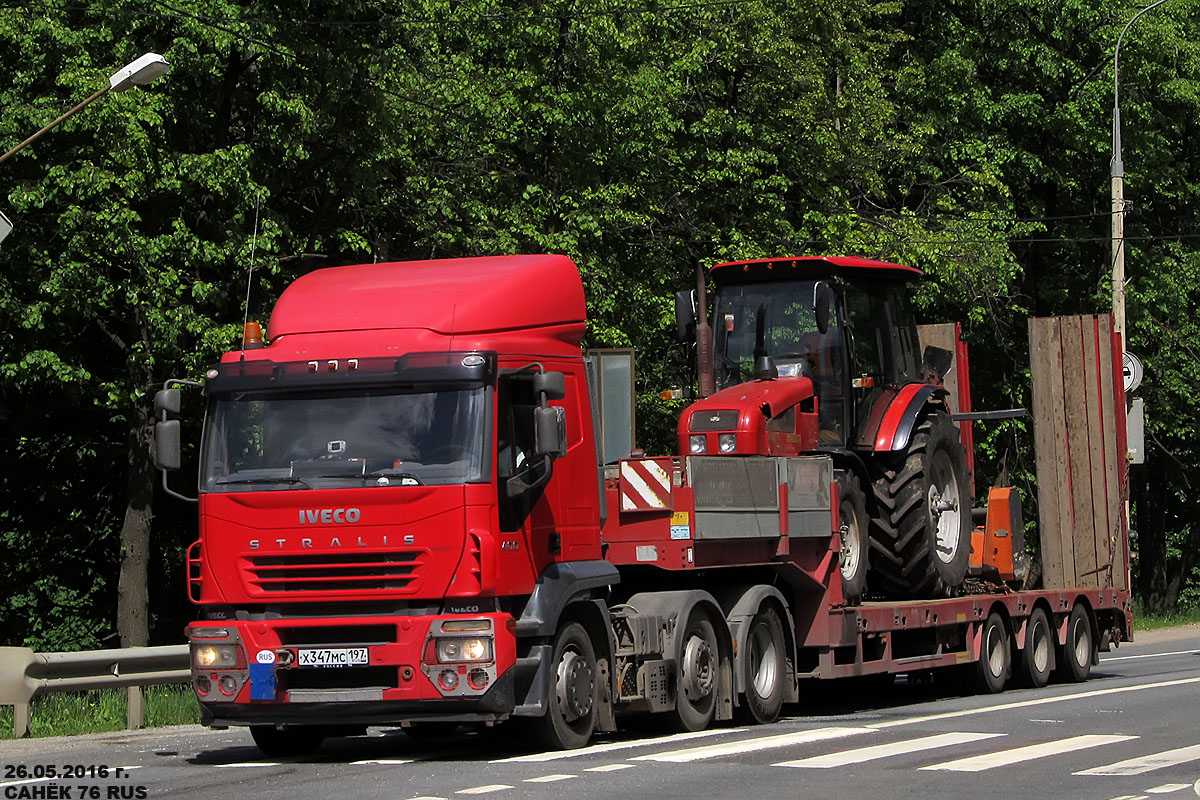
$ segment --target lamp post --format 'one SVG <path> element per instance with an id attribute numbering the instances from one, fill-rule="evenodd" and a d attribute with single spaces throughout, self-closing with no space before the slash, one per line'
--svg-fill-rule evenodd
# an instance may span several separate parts
<path id="1" fill-rule="evenodd" d="M 1112 297 L 1115 331 L 1120 334 L 1123 353 L 1126 340 L 1124 240 L 1124 168 L 1121 149 L 1121 126 L 1120 121 L 1118 64 L 1120 45 L 1126 33 L 1136 20 L 1146 12 L 1163 4 L 1167 0 L 1158 0 L 1134 15 L 1126 24 L 1118 37 L 1114 53 L 1114 98 L 1112 126 L 1111 195 L 1112 279 Z"/>
<path id="2" fill-rule="evenodd" d="M 54 128 L 109 92 L 122 92 L 136 85 L 146 85 L 166 73 L 170 67 L 162 56 L 154 53 L 147 53 L 119 70 L 110 76 L 108 85 L 101 88 L 0 157 L 0 164 L 29 145 Z"/>

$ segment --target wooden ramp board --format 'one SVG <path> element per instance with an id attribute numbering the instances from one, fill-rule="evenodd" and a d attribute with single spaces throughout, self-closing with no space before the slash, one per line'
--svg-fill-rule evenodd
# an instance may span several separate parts
<path id="1" fill-rule="evenodd" d="M 1120 338 L 1113 335 L 1111 315 L 1030 319 L 1029 325 L 1040 542 L 1044 588 L 1127 588 L 1128 569 L 1124 512 L 1127 471 L 1120 428 L 1124 425 L 1125 405 L 1120 362 Z"/>

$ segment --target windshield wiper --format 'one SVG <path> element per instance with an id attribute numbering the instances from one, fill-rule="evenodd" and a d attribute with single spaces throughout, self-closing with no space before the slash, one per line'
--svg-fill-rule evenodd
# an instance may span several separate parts
<path id="1" fill-rule="evenodd" d="M 417 475 L 409 472 L 393 469 L 385 469 L 372 472 L 362 476 L 364 480 L 368 478 L 390 478 L 397 477 L 401 479 L 401 485 L 412 485 L 423 486 L 424 484 Z"/>
<path id="2" fill-rule="evenodd" d="M 262 484 L 277 483 L 298 484 L 308 488 L 312 488 L 308 483 L 301 479 L 293 476 L 281 476 L 277 477 L 267 477 L 228 479 L 216 481 L 217 485 L 242 484 Z"/>

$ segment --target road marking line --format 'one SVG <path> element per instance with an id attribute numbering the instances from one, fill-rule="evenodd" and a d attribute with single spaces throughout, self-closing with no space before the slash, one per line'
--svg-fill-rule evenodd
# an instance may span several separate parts
<path id="1" fill-rule="evenodd" d="M 282 765 L 278 762 L 245 762 L 243 763 L 217 764 L 211 765 L 216 768 L 246 768 L 269 767 L 277 767 Z"/>
<path id="2" fill-rule="evenodd" d="M 1191 784 L 1168 783 L 1145 790 L 1147 794 L 1160 794 L 1171 793 L 1183 789 L 1190 788 Z"/>
<path id="3" fill-rule="evenodd" d="M 1200 677 L 1189 678 L 1109 688 L 1043 698 L 999 704 L 985 707 L 938 713 L 874 724 L 873 728 L 882 729 L 924 723 L 947 719 L 971 716 L 998 711 L 1002 711 L 1104 696 L 1158 688 L 1171 687 L 1195 683 L 1200 683 Z"/>
<path id="4" fill-rule="evenodd" d="M 490 793 L 514 788 L 511 785 L 494 784 L 492 785 L 486 785 L 457 791 L 456 794 L 474 795 Z"/>
<path id="5" fill-rule="evenodd" d="M 561 781 L 571 779 L 578 777 L 577 775 L 569 774 L 552 774 L 528 779 L 523 782 L 538 783 L 547 783 Z"/>
<path id="6" fill-rule="evenodd" d="M 1110 800 L 1149 800 L 1149 797 L 1146 795 L 1123 795 L 1110 798 Z"/>
<path id="7" fill-rule="evenodd" d="M 1193 650 L 1187 651 L 1178 651 L 1163 653 L 1153 653 L 1119 657 L 1103 658 L 1101 663 L 1106 663 L 1118 661 L 1162 657 L 1185 655 L 1200 655 L 1200 651 Z"/>
<path id="8" fill-rule="evenodd" d="M 397 765 L 413 763 L 413 759 L 371 759 L 369 760 L 362 760 L 351 762 L 351 765 Z"/>
<path id="9" fill-rule="evenodd" d="M 1000 733 L 986 733 L 952 732 L 887 744 L 866 747 L 808 758 L 777 763 L 772 766 L 781 767 L 814 768 L 828 768 L 860 763 L 899 755 L 908 754 L 960 744 L 968 743 L 1007 735 Z"/>
<path id="10" fill-rule="evenodd" d="M 54 780 L 60 780 L 57 776 L 53 777 L 48 777 L 29 779 L 20 780 L 2 783 L 0 783 L 0 787 L 4 787 L 38 783 Z"/>
<path id="11" fill-rule="evenodd" d="M 1193 745 L 1122 761 L 1074 773 L 1076 775 L 1136 775 L 1166 767 L 1188 762 L 1200 759 L 1200 745 Z"/>
<path id="12" fill-rule="evenodd" d="M 924 770 L 936 770 L 962 772 L 977 772 L 1003 766 L 1007 766 L 1049 756 L 1062 754 L 1135 739 L 1140 737 L 1123 735 L 1083 735 L 1064 739 L 945 762 L 920 768 Z"/>
<path id="13" fill-rule="evenodd" d="M 541 762 L 564 759 L 644 746 L 651 746 L 725 734 L 743 732 L 744 728 L 702 731 L 631 741 L 610 743 L 566 751 L 555 751 L 494 760 L 489 763 Z"/>
<path id="14" fill-rule="evenodd" d="M 587 768 L 584 770 L 591 772 L 610 772 L 632 768 L 636 765 L 625 763 L 616 763 Z"/>
<path id="15" fill-rule="evenodd" d="M 639 761 L 645 760 L 662 762 L 683 763 L 729 755 L 772 749 L 793 745 L 876 732 L 873 728 L 828 727 L 796 732 L 780 735 L 747 739 L 713 745 L 669 751 L 634 757 L 630 760 Z"/>
<path id="16" fill-rule="evenodd" d="M 446 798 L 434 796 L 421 796 L 419 797 L 409 798 L 409 800 L 446 800 Z"/>

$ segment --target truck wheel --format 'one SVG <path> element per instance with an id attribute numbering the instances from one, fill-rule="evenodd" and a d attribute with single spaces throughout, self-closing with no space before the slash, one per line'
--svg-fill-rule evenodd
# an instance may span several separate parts
<path id="1" fill-rule="evenodd" d="M 560 629 L 556 636 L 551 663 L 550 685 L 547 713 L 537 721 L 537 729 L 540 739 L 549 749 L 566 750 L 582 747 L 589 741 L 594 730 L 597 708 L 597 670 L 593 645 L 584 627 L 578 623 L 572 622 Z"/>
<path id="2" fill-rule="evenodd" d="M 259 749 L 267 756 L 280 757 L 306 755 L 316 751 L 321 745 L 325 737 L 323 729 L 318 726 L 300 726 L 278 729 L 270 725 L 252 725 L 250 729 L 251 736 Z"/>
<path id="3" fill-rule="evenodd" d="M 713 625 L 704 612 L 693 609 L 681 637 L 682 644 L 677 653 L 676 704 L 672 720 L 674 728 L 684 732 L 700 731 L 706 728 L 714 718 L 716 709 L 717 682 L 720 655 L 718 642 Z"/>
<path id="4" fill-rule="evenodd" d="M 1020 665 L 1020 676 L 1022 684 L 1035 688 L 1041 688 L 1049 682 L 1053 660 L 1054 641 L 1048 618 L 1043 609 L 1037 607 L 1030 616 L 1026 624 L 1026 636 L 1025 645 L 1021 652 Z"/>
<path id="5" fill-rule="evenodd" d="M 856 605 L 860 603 L 866 588 L 868 565 L 868 542 L 869 518 L 866 509 L 866 499 L 858 478 L 853 472 L 835 471 L 839 500 L 839 517 L 841 548 L 839 561 L 845 605 Z"/>
<path id="6" fill-rule="evenodd" d="M 1008 629 L 999 613 L 992 612 L 986 619 L 981 632 L 980 655 L 976 667 L 977 683 L 980 690 L 989 693 L 998 693 L 1003 690 L 1010 674 L 1011 664 L 1011 644 Z"/>
<path id="7" fill-rule="evenodd" d="M 759 611 L 751 621 L 746 646 L 745 676 L 746 680 L 745 709 L 751 720 L 760 724 L 767 724 L 778 718 L 783 702 L 786 672 L 785 653 L 786 643 L 778 613 L 768 605 Z"/>
<path id="8" fill-rule="evenodd" d="M 1076 603 L 1068 617 L 1066 642 L 1058 651 L 1058 667 L 1055 673 L 1056 677 L 1066 682 L 1083 682 L 1089 678 L 1095 649 L 1095 643 L 1088 615 L 1083 605 Z"/>
<path id="9" fill-rule="evenodd" d="M 873 487 L 880 515 L 872 521 L 871 545 L 876 557 L 872 558 L 872 572 L 882 589 L 900 597 L 937 597 L 949 595 L 965 580 L 970 554 L 970 510 L 973 498 L 969 497 L 965 453 L 957 430 L 946 412 L 934 411 L 923 416 L 915 430 L 902 460 L 881 455 L 876 458 L 873 467 L 878 474 Z"/>

